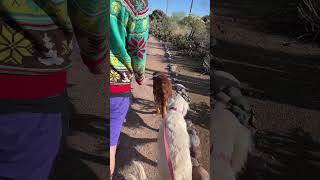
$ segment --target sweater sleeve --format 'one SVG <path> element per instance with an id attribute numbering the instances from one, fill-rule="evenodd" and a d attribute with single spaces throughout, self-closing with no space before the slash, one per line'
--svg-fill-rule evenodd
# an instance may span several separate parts
<path id="1" fill-rule="evenodd" d="M 145 15 L 140 16 L 132 18 L 130 18 L 127 24 L 127 49 L 129 54 L 131 58 L 131 63 L 135 76 L 136 80 L 138 83 L 142 81 L 143 81 L 147 56 L 146 45 L 148 40 L 149 32 L 149 17 L 146 11 Z"/>
<path id="2" fill-rule="evenodd" d="M 81 56 L 84 63 L 91 70 L 97 65 L 101 63 L 106 63 L 107 47 L 107 10 L 107 0 L 68 0 L 68 12 L 79 47 Z"/>

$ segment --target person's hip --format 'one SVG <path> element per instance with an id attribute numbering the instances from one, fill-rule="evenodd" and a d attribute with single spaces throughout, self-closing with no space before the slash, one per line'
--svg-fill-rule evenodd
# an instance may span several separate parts
<path id="1" fill-rule="evenodd" d="M 0 114 L 0 178 L 22 180 L 40 180 L 47 179 L 55 158 L 58 152 L 62 134 L 62 113 L 43 113 L 21 112 L 15 112 L 17 113 Z"/>

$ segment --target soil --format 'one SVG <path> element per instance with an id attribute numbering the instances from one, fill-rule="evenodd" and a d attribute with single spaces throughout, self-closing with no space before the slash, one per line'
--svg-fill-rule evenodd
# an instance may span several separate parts
<path id="1" fill-rule="evenodd" d="M 224 63 L 224 70 L 234 75 L 242 82 L 243 91 L 256 113 L 256 125 L 259 131 L 256 135 L 256 149 L 250 156 L 247 167 L 244 173 L 239 179 L 251 180 L 256 179 L 315 179 L 320 169 L 319 163 L 320 141 L 320 86 L 319 82 L 320 72 L 320 44 L 300 42 L 296 39 L 297 33 L 287 33 L 291 31 L 300 32 L 295 28 L 297 24 L 287 19 L 297 19 L 293 14 L 286 14 L 281 17 L 275 14 L 287 10 L 294 12 L 291 7 L 285 5 L 289 1 L 283 0 L 275 2 L 265 0 L 259 2 L 251 0 L 241 1 L 228 0 L 217 2 L 213 10 L 212 23 L 212 37 L 217 39 L 217 43 L 212 50 L 214 57 Z M 267 18 L 273 15 L 279 19 L 278 23 Z M 287 26 L 279 26 L 279 20 Z M 276 10 L 272 3 L 278 3 Z"/>
<path id="2" fill-rule="evenodd" d="M 107 135 L 109 131 L 108 118 L 109 116 L 106 110 L 107 94 L 106 88 L 107 86 L 106 75 L 92 75 L 81 61 L 77 47 L 76 50 L 70 58 L 73 59 L 73 66 L 68 73 L 69 77 L 68 82 L 68 89 L 70 108 L 71 112 L 70 127 L 71 134 L 67 139 L 66 145 L 67 144 L 60 155 L 53 171 L 50 180 L 104 180 L 109 179 L 109 156 L 108 148 L 109 140 Z"/>
<path id="3" fill-rule="evenodd" d="M 144 85 L 140 86 L 134 83 L 132 88 L 133 102 L 131 109 L 127 116 L 126 122 L 124 125 L 120 140 L 116 157 L 116 174 L 114 179 L 125 179 L 125 178 L 131 170 L 130 165 L 133 160 L 141 162 L 145 170 L 148 179 L 153 180 L 157 179 L 157 139 L 158 131 L 161 121 L 161 116 L 155 113 L 152 86 L 152 81 L 148 80 Z M 182 82 L 179 82 L 190 89 L 191 102 L 190 107 L 193 111 L 188 113 L 186 118 L 191 120 L 194 123 L 200 138 L 201 142 L 202 157 L 200 163 L 207 171 L 209 168 L 209 139 L 209 107 L 210 103 L 209 92 L 210 85 L 208 75 L 202 75 L 198 72 L 202 62 L 200 59 L 193 59 L 186 57 L 179 57 L 175 56 L 171 63 L 177 65 L 178 71 L 178 79 Z M 150 35 L 147 49 L 148 55 L 146 70 L 146 77 L 149 78 L 155 70 L 156 71 L 167 72 L 166 67 L 168 63 L 164 55 L 163 44 Z"/>

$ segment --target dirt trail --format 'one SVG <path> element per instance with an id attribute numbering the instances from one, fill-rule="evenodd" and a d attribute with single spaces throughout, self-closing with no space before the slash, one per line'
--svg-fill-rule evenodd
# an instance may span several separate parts
<path id="1" fill-rule="evenodd" d="M 114 179 L 123 179 L 131 169 L 126 167 L 134 160 L 141 161 L 147 175 L 150 180 L 156 179 L 157 175 L 157 147 L 156 149 L 158 129 L 160 125 L 161 119 L 160 115 L 156 115 L 153 103 L 152 81 L 148 80 L 142 87 L 134 83 L 132 88 L 133 100 L 132 107 L 129 113 L 121 135 L 119 147 L 116 158 L 117 160 L 116 174 Z M 209 76 L 206 75 L 200 76 L 193 67 L 200 67 L 201 61 L 192 60 L 185 57 L 173 57 L 172 63 L 176 64 L 178 68 L 178 79 L 188 88 L 190 88 L 191 103 L 190 106 L 195 112 L 187 114 L 187 118 L 191 119 L 196 126 L 201 142 L 202 156 L 201 163 L 207 170 L 209 167 L 209 163 L 207 158 L 209 155 L 209 130 L 208 126 L 209 110 L 209 87 Z M 148 45 L 148 57 L 146 69 L 146 74 L 147 78 L 151 76 L 154 71 L 158 71 L 167 72 L 166 67 L 168 63 L 164 55 L 164 51 L 162 43 L 158 42 L 155 38 L 151 36 Z"/>
<path id="2" fill-rule="evenodd" d="M 255 137 L 255 151 L 250 156 L 245 172 L 239 179 L 249 180 L 266 179 L 317 179 L 320 170 L 319 161 L 320 144 L 313 139 L 320 140 L 319 103 L 320 95 L 318 79 L 320 73 L 319 68 L 319 45 L 312 43 L 305 43 L 296 40 L 298 32 L 289 27 L 280 28 L 278 23 L 271 22 L 264 18 L 279 11 L 279 7 L 288 10 L 287 0 L 280 0 L 278 4 L 278 8 L 274 8 L 271 1 L 263 0 L 257 3 L 250 0 L 242 1 L 227 0 L 216 4 L 214 11 L 217 15 L 213 16 L 214 22 L 211 27 L 213 36 L 218 42 L 214 48 L 214 55 L 224 63 L 224 70 L 232 74 L 239 79 L 243 86 L 243 92 L 248 98 L 249 104 L 254 106 L 256 117 L 256 125 L 259 130 Z M 235 7 L 246 2 L 250 2 L 243 8 Z M 295 18 L 294 16 L 284 15 L 289 18 Z M 283 19 L 278 16 L 272 19 Z M 253 17 L 258 21 L 252 21 Z"/>
<path id="3" fill-rule="evenodd" d="M 56 165 L 56 168 L 50 180 L 104 180 L 109 179 L 109 170 L 108 166 L 109 162 L 108 155 L 108 145 L 109 141 L 107 137 L 109 130 L 107 108 L 106 104 L 107 96 L 106 88 L 107 86 L 106 75 L 92 75 L 81 61 L 78 48 L 76 50 L 70 58 L 73 60 L 73 66 L 69 72 L 68 87 L 68 91 L 70 100 L 71 116 L 70 124 L 71 134 L 68 138 L 68 149 L 65 150 Z"/>

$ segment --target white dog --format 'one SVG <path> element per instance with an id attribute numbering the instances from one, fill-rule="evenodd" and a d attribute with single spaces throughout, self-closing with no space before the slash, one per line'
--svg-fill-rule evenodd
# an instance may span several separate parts
<path id="1" fill-rule="evenodd" d="M 232 112 L 226 109 L 226 104 L 218 101 L 215 104 L 214 108 L 211 113 L 211 138 L 212 146 L 211 159 L 212 165 L 210 166 L 212 179 L 217 180 L 236 180 L 236 176 L 242 169 L 246 163 L 248 154 L 251 150 L 252 145 L 252 141 L 250 131 L 247 127 L 243 126 Z"/>
<path id="2" fill-rule="evenodd" d="M 167 160 L 166 152 L 165 148 L 164 133 L 165 123 L 167 123 L 167 132 L 166 137 L 171 156 L 172 163 L 174 176 L 175 180 L 192 180 L 192 166 L 190 154 L 190 144 L 189 135 L 187 131 L 187 126 L 186 122 L 184 118 L 189 110 L 189 103 L 179 94 L 178 94 L 170 100 L 169 109 L 167 119 L 161 123 L 163 124 L 160 127 L 158 137 L 158 150 L 159 154 L 158 161 L 158 170 L 161 180 L 170 180 L 170 172 Z"/>

